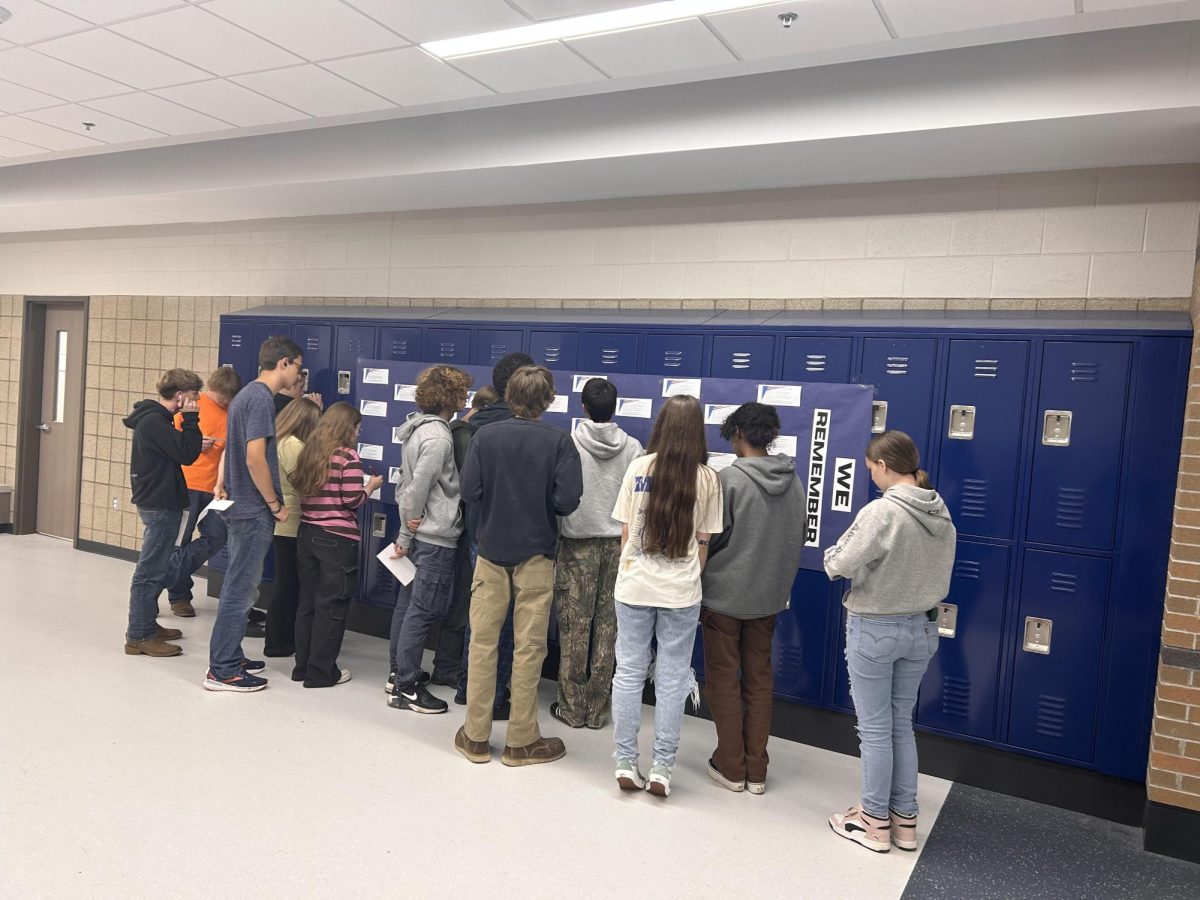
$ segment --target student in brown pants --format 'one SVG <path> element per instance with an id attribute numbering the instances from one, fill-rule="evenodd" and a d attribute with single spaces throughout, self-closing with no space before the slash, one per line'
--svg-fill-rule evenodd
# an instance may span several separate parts
<path id="1" fill-rule="evenodd" d="M 724 508 L 723 531 L 711 539 L 708 563 L 702 575 L 703 603 L 701 614 L 705 672 L 705 692 L 717 731 L 717 747 L 706 767 L 714 783 L 736 792 L 765 793 L 768 759 L 767 748 L 773 704 L 772 644 L 776 615 L 787 608 L 803 545 L 805 508 L 804 491 L 796 476 L 794 460 L 786 455 L 768 455 L 768 446 L 778 437 L 780 425 L 775 408 L 750 402 L 739 407 L 723 424 L 720 436 L 729 441 L 738 458 L 719 474 Z"/>

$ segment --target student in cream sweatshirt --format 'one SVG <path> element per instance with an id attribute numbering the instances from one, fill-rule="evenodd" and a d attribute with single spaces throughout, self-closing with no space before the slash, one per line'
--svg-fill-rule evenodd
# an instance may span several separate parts
<path id="1" fill-rule="evenodd" d="M 883 496 L 864 507 L 842 538 L 825 552 L 824 565 L 828 576 L 849 578 L 846 656 L 859 731 L 863 773 L 862 803 L 829 818 L 830 825 L 837 834 L 877 852 L 887 852 L 892 844 L 906 850 L 916 850 L 918 760 L 912 721 L 919 685 L 938 644 L 935 606 L 948 595 L 957 535 L 944 503 L 920 468 L 916 444 L 904 432 L 888 431 L 874 437 L 867 447 L 866 466 Z"/>

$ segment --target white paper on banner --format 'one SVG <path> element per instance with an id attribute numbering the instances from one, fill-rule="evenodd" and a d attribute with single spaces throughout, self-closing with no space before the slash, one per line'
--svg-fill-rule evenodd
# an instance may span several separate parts
<path id="1" fill-rule="evenodd" d="M 389 371 L 384 368 L 374 368 L 368 367 L 363 369 L 362 382 L 365 384 L 387 384 L 389 381 Z"/>
<path id="2" fill-rule="evenodd" d="M 851 512 L 855 478 L 856 459 L 839 457 L 835 459 L 833 493 L 832 497 L 831 510 L 838 512 Z"/>
<path id="3" fill-rule="evenodd" d="M 617 416 L 632 418 L 650 419 L 653 415 L 653 401 L 648 398 L 618 398 L 615 414 Z"/>
<path id="4" fill-rule="evenodd" d="M 233 506 L 234 501 L 227 499 L 213 499 L 200 513 L 196 521 L 197 527 L 210 511 L 220 512 L 228 509 Z"/>
<path id="5" fill-rule="evenodd" d="M 376 556 L 379 561 L 402 585 L 410 585 L 416 575 L 416 568 L 408 557 L 395 558 L 391 557 L 393 545 L 389 544 Z"/>
<path id="6" fill-rule="evenodd" d="M 392 443 L 398 445 L 403 443 L 400 436 L 403 426 L 394 426 L 392 430 Z"/>
<path id="7" fill-rule="evenodd" d="M 381 486 L 369 495 L 369 499 L 376 500 L 381 500 Z M 363 474 L 363 482 L 364 490 L 372 476 L 369 474 Z"/>
<path id="8" fill-rule="evenodd" d="M 726 419 L 731 415 L 739 408 L 739 404 L 705 404 L 704 408 L 705 412 L 705 425 L 723 425 Z"/>
<path id="9" fill-rule="evenodd" d="M 387 416 L 388 405 L 386 401 L 378 401 L 362 400 L 360 403 L 360 411 L 363 416 L 383 417 Z"/>
<path id="10" fill-rule="evenodd" d="M 788 435 L 779 435 L 770 446 L 770 454 L 783 454 L 795 458 L 798 444 L 796 436 Z"/>
<path id="11" fill-rule="evenodd" d="M 598 378 L 604 380 L 608 380 L 607 375 L 602 375 L 574 374 L 572 384 L 572 393 L 580 393 L 588 381 L 594 378 Z"/>
<path id="12" fill-rule="evenodd" d="M 698 378 L 663 378 L 662 383 L 662 398 L 684 395 L 688 395 L 699 398 L 701 393 L 702 380 Z"/>
<path id="13" fill-rule="evenodd" d="M 388 482 L 394 484 L 399 484 L 400 480 L 400 474 L 401 470 L 400 467 L 389 467 Z"/>
<path id="14" fill-rule="evenodd" d="M 396 384 L 394 388 L 394 400 L 398 401 L 415 402 L 416 398 L 416 385 L 408 384 Z"/>
<path id="15" fill-rule="evenodd" d="M 358 446 L 358 455 L 363 459 L 382 461 L 383 457 L 383 447 L 380 445 L 361 443 Z"/>
<path id="16" fill-rule="evenodd" d="M 736 454 L 732 453 L 725 453 L 709 452 L 708 457 L 707 464 L 712 468 L 718 472 L 730 466 L 737 458 Z"/>
<path id="17" fill-rule="evenodd" d="M 588 419 L 584 418 L 572 418 L 571 423 L 571 432 L 574 433 L 579 427 L 583 423 L 589 421 Z"/>
<path id="18" fill-rule="evenodd" d="M 554 399 L 549 406 L 546 411 L 553 413 L 568 413 L 568 396 L 564 394 L 562 395 L 556 395 Z"/>
<path id="19" fill-rule="evenodd" d="M 476 392 L 474 391 L 468 391 L 465 403 L 463 407 L 464 410 L 467 410 L 471 408 Z"/>
<path id="20" fill-rule="evenodd" d="M 778 406 L 801 407 L 802 388 L 797 385 L 758 384 L 758 402 Z"/>

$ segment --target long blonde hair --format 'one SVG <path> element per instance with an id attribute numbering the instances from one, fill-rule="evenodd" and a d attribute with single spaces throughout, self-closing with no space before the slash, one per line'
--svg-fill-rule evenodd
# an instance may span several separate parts
<path id="1" fill-rule="evenodd" d="M 296 468 L 291 480 L 298 495 L 308 497 L 316 495 L 326 481 L 332 454 L 340 448 L 355 448 L 358 428 L 362 418 L 361 413 L 347 402 L 337 402 L 328 407 L 319 420 L 298 458 Z"/>

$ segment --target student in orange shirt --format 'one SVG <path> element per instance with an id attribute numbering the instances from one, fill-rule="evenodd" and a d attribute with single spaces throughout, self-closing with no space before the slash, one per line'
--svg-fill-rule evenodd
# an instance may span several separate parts
<path id="1" fill-rule="evenodd" d="M 172 614 L 183 617 L 194 617 L 195 613 L 192 603 L 193 574 L 213 555 L 223 547 L 226 541 L 226 528 L 224 520 L 219 514 L 209 513 L 199 525 L 199 535 L 193 540 L 199 514 L 213 500 L 219 465 L 225 448 L 227 408 L 242 385 L 239 375 L 232 368 L 219 368 L 208 378 L 207 387 L 199 396 L 199 424 L 203 438 L 201 454 L 192 465 L 183 467 L 189 498 L 189 514 L 180 545 L 182 550 L 178 580 L 169 586 L 168 597 Z M 177 417 L 176 428 L 180 427 L 181 417 Z"/>

